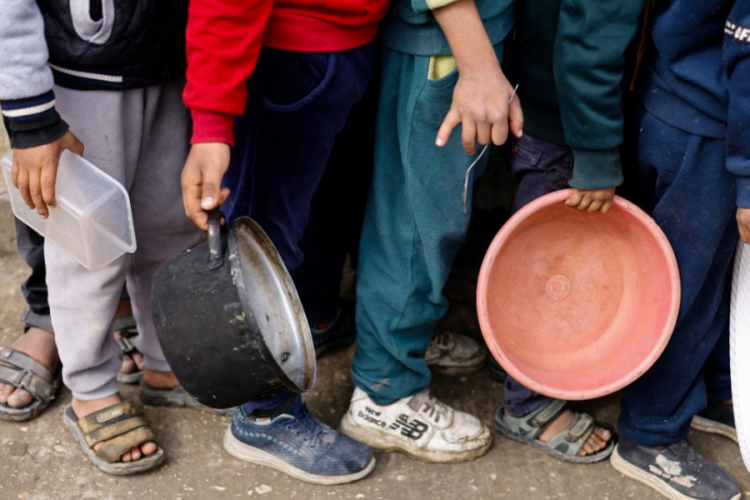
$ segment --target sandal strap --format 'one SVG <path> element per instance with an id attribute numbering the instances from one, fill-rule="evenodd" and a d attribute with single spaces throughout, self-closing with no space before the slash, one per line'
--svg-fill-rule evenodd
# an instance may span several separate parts
<path id="1" fill-rule="evenodd" d="M 133 315 L 129 314 L 125 314 L 113 319 L 110 328 L 110 333 L 114 333 L 116 331 L 120 331 L 121 335 L 130 336 L 136 336 L 130 330 L 137 328 L 137 324 Z"/>
<path id="2" fill-rule="evenodd" d="M 595 426 L 595 421 L 593 417 L 587 414 L 575 413 L 574 418 L 567 427 L 550 439 L 547 445 L 550 448 L 570 456 L 577 456 L 589 437 L 593 433 Z"/>
<path id="3" fill-rule="evenodd" d="M 133 449 L 142 444 L 150 441 L 155 442 L 156 440 L 151 430 L 147 427 L 139 427 L 124 434 L 116 437 L 106 442 L 96 453 L 97 457 L 110 463 L 114 463 L 125 453 Z"/>
<path id="4" fill-rule="evenodd" d="M 126 355 L 131 355 L 139 351 L 131 340 L 132 338 L 137 336 L 138 332 L 133 330 L 137 328 L 137 325 L 134 316 L 127 314 L 118 317 L 113 320 L 110 327 L 110 333 L 114 334 L 114 332 L 119 331 L 120 335 L 115 339 L 123 354 Z"/>
<path id="5" fill-rule="evenodd" d="M 549 423 L 559 416 L 565 408 L 567 402 L 560 400 L 550 400 L 548 403 L 524 416 L 519 418 L 519 429 L 524 431 L 525 435 L 535 440 Z"/>
<path id="6" fill-rule="evenodd" d="M 11 349 L 7 349 L 0 354 L 0 361 L 8 364 L 0 364 L 0 381 L 27 391 L 35 398 L 44 401 L 51 401 L 55 396 L 56 390 L 55 379 L 51 372 L 42 365 L 25 353 Z"/>
<path id="7" fill-rule="evenodd" d="M 147 427 L 147 425 L 141 417 L 135 416 L 106 424 L 86 434 L 84 438 L 89 447 L 93 448 L 97 443 L 109 440 L 132 431 L 140 427 Z"/>
<path id="8" fill-rule="evenodd" d="M 117 461 L 124 453 L 148 441 L 155 441 L 155 437 L 139 414 L 135 406 L 132 402 L 127 401 L 116 404 L 93 413 L 77 420 L 77 424 L 83 433 L 86 444 L 91 448 L 102 441 L 106 441 L 96 453 L 97 457 L 110 463 Z"/>

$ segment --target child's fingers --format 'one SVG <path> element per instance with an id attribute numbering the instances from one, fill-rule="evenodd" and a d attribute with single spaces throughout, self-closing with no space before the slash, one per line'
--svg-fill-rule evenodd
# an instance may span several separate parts
<path id="1" fill-rule="evenodd" d="M 462 141 L 463 147 L 466 153 L 470 154 L 474 154 L 476 150 L 476 125 L 473 121 L 469 120 L 464 120 L 462 123 Z"/>
<path id="2" fill-rule="evenodd" d="M 65 135 L 63 139 L 63 146 L 79 156 L 83 155 L 84 149 L 84 145 L 72 132 L 68 131 Z"/>
<path id="3" fill-rule="evenodd" d="M 740 235 L 740 239 L 744 242 L 748 244 L 750 244 L 750 228 L 749 228 L 744 224 L 740 222 L 738 225 L 738 227 Z"/>
<path id="4" fill-rule="evenodd" d="M 57 165 L 50 163 L 43 166 L 41 174 L 41 188 L 43 201 L 49 206 L 56 206 L 55 193 L 55 189 L 57 169 Z"/>
<path id="5" fill-rule="evenodd" d="M 230 189 L 225 187 L 223 187 L 220 192 L 219 196 L 219 200 L 217 204 L 219 207 L 225 203 L 230 193 Z"/>
<path id="6" fill-rule="evenodd" d="M 578 207 L 578 206 L 584 198 L 584 194 L 582 192 L 577 190 L 573 190 L 573 191 L 568 198 L 565 203 L 566 206 L 573 208 Z"/>
<path id="7" fill-rule="evenodd" d="M 14 160 L 12 166 L 12 183 L 14 187 L 18 188 L 18 176 L 20 168 L 20 165 L 18 160 L 14 158 Z"/>
<path id="8" fill-rule="evenodd" d="M 491 125 L 488 123 L 481 123 L 477 124 L 476 131 L 476 135 L 477 141 L 480 145 L 484 146 L 488 144 L 491 138 Z"/>
<path id="9" fill-rule="evenodd" d="M 201 206 L 203 210 L 212 210 L 218 206 L 218 198 L 221 187 L 221 182 L 223 175 L 223 170 L 220 166 L 210 163 L 203 166 L 203 179 L 201 193 Z"/>
<path id="10" fill-rule="evenodd" d="M 520 138 L 523 134 L 524 119 L 519 97 L 516 95 L 510 104 L 508 118 L 511 132 L 515 137 Z"/>
<path id="11" fill-rule="evenodd" d="M 461 122 L 461 117 L 459 113 L 452 108 L 446 116 L 440 128 L 436 137 L 436 145 L 440 147 L 444 146 L 447 142 L 453 129 Z"/>
<path id="12" fill-rule="evenodd" d="M 27 206 L 32 210 L 35 206 L 30 194 L 29 189 L 29 174 L 28 169 L 24 168 L 20 169 L 17 178 L 17 186 L 16 186 L 19 190 L 21 195 Z"/>
<path id="13" fill-rule="evenodd" d="M 496 123 L 493 123 L 491 132 L 492 136 L 492 143 L 498 146 L 502 145 L 506 142 L 508 134 L 508 124 L 506 120 L 501 121 Z"/>
<path id="14" fill-rule="evenodd" d="M 583 199 L 581 201 L 577 206 L 576 208 L 579 210 L 587 210 L 593 201 L 593 200 L 590 196 L 584 195 Z"/>
<path id="15" fill-rule="evenodd" d="M 41 180 L 41 169 L 36 169 L 29 175 L 29 192 L 35 206 L 39 215 L 45 218 L 47 214 L 47 208 L 42 195 Z"/>
<path id="16" fill-rule="evenodd" d="M 612 199 L 608 199 L 610 200 L 605 201 L 600 211 L 601 211 L 602 214 L 606 214 L 612 209 L 614 205 L 614 200 Z"/>
<path id="17" fill-rule="evenodd" d="M 600 210 L 603 204 L 603 201 L 601 200 L 594 199 L 589 206 L 587 210 L 588 212 L 592 213 Z"/>

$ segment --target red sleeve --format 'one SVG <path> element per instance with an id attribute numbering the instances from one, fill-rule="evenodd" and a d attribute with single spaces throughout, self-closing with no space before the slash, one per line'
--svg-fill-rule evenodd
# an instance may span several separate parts
<path id="1" fill-rule="evenodd" d="M 269 19 L 273 5 L 273 0 L 190 0 L 186 38 L 187 68 L 187 84 L 183 95 L 186 106 L 191 110 L 193 119 L 193 134 L 191 142 L 221 142 L 233 145 L 232 131 L 234 118 L 245 113 L 246 91 L 245 83 L 255 68 L 261 49 L 264 31 Z"/>

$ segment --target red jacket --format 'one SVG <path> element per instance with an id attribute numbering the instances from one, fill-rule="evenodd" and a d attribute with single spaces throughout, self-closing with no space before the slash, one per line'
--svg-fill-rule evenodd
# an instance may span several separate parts
<path id="1" fill-rule="evenodd" d="M 233 145 L 232 131 L 234 118 L 245 112 L 246 90 L 245 83 L 255 68 L 262 45 L 278 49 L 306 52 L 321 52 L 347 50 L 367 44 L 375 38 L 380 20 L 386 15 L 389 0 L 190 0 L 186 42 L 188 66 L 184 99 L 193 116 L 193 136 L 191 142 L 221 142 Z"/>

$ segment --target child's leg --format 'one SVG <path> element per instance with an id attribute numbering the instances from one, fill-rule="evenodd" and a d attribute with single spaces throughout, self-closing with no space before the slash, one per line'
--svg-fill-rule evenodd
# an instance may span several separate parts
<path id="1" fill-rule="evenodd" d="M 553 144 L 533 137 L 525 133 L 520 139 L 511 138 L 505 148 L 506 162 L 511 174 L 519 185 L 512 206 L 513 214 L 524 206 L 540 197 L 555 191 L 568 188 L 573 171 L 573 152 L 566 146 Z M 504 388 L 504 405 L 506 410 L 513 415 L 525 415 L 535 410 L 548 402 L 549 399 L 530 390 L 508 375 Z"/>
<path id="2" fill-rule="evenodd" d="M 110 324 L 120 298 L 130 258 L 127 254 L 95 272 L 88 271 L 50 241 L 45 243 L 45 253 L 49 299 L 60 357 L 63 364 L 64 380 L 76 399 L 84 401 L 101 399 L 118 394 L 116 377 L 120 364 L 118 357 L 119 350 L 113 337 L 108 334 Z M 74 133 L 83 141 L 85 149 L 84 156 L 99 168 L 123 184 L 127 190 L 131 185 L 139 152 L 142 103 L 138 91 L 118 92 L 114 91 L 92 92 L 76 91 L 64 88 L 56 88 L 57 106 Z M 95 111 L 105 109 L 106 113 Z"/>
<path id="3" fill-rule="evenodd" d="M 431 59 L 385 50 L 383 54 L 383 76 L 378 115 L 374 173 L 361 240 L 357 290 L 357 320 L 358 334 L 353 373 L 354 382 L 378 404 L 386 404 L 415 394 L 429 385 L 432 376 L 423 356 L 437 323 L 447 310 L 448 303 L 442 292 L 456 254 L 465 238 L 470 216 L 463 211 L 462 193 L 465 173 L 477 155 L 467 155 L 462 147 L 459 127 L 442 149 L 435 146 L 436 134 L 450 106 L 458 74 L 456 70 L 437 80 L 428 80 Z M 488 155 L 484 155 L 473 171 L 472 182 L 484 169 Z M 471 195 L 466 206 L 471 208 Z"/>
<path id="4" fill-rule="evenodd" d="M 47 242 L 45 246 L 49 299 L 65 381 L 73 393 L 72 416 L 66 413 L 71 421 L 116 404 L 120 401 L 116 377 L 120 367 L 118 346 L 108 330 L 118 304 L 131 256 L 126 255 L 95 272 L 88 271 L 53 244 Z M 122 183 L 129 192 L 133 186 L 140 160 L 151 139 L 150 125 L 153 88 L 122 91 L 83 92 L 57 87 L 57 106 L 73 131 L 84 143 L 86 157 L 101 169 Z M 175 162 L 167 147 L 163 149 L 161 158 L 152 158 L 151 169 L 171 169 L 170 184 L 179 188 L 179 179 L 183 161 Z M 121 461 L 139 460 L 142 456 L 156 453 L 158 448 L 151 442 L 145 441 L 122 455 Z M 144 200 L 136 194 L 131 201 L 134 214 L 144 212 L 139 209 Z M 186 124 L 173 122 L 172 127 L 185 130 Z M 146 300 L 151 293 L 140 292 L 138 300 Z M 175 145 L 180 149 L 187 136 L 183 135 Z M 154 350 L 142 343 L 142 347 L 151 356 Z M 151 202 L 158 203 L 163 193 L 159 192 Z M 156 455 L 150 463 L 157 464 L 160 458 Z M 165 217 L 164 213 L 154 213 L 153 217 Z M 99 442 L 93 449 L 98 449 L 103 443 Z M 148 327 L 143 331 L 149 336 Z M 136 226 L 140 223 L 136 215 Z"/>
<path id="5" fill-rule="evenodd" d="M 17 338 L 9 348 L 27 354 L 54 374 L 60 366 L 53 335 L 48 303 L 44 255 L 44 238 L 17 218 L 15 222 L 18 250 L 21 257 L 31 269 L 31 274 L 21 286 L 23 295 L 28 306 L 21 319 L 24 323 L 25 333 Z M 28 391 L 9 384 L 0 383 L 0 404 L 6 404 L 13 408 L 21 408 L 30 404 L 34 398 Z"/>
<path id="6" fill-rule="evenodd" d="M 512 207 L 514 213 L 527 204 L 549 193 L 568 188 L 573 172 L 573 154 L 569 147 L 550 143 L 536 138 L 527 134 L 519 139 L 512 138 L 506 146 L 506 161 L 512 175 L 519 185 Z M 495 418 L 503 419 L 509 416 L 525 416 L 554 404 L 552 400 L 527 388 L 508 374 L 504 388 L 504 406 Z M 546 443 L 563 430 L 576 416 L 571 410 L 561 410 L 543 429 L 536 439 Z M 611 437 L 611 432 L 597 426 L 584 445 L 579 455 L 589 455 L 607 453 L 600 451 L 606 448 Z"/>
<path id="7" fill-rule="evenodd" d="M 729 343 L 730 337 L 728 328 L 721 336 L 707 362 L 705 371 L 706 379 L 707 397 L 710 404 L 723 403 L 733 400 L 732 399 L 730 364 L 730 347 Z"/>
<path id="8" fill-rule="evenodd" d="M 137 348 L 144 355 L 145 375 L 150 386 L 160 388 L 171 388 L 178 384 L 170 374 L 168 386 L 154 380 L 154 372 L 171 372 L 158 340 L 153 320 L 151 298 L 151 286 L 155 272 L 165 260 L 199 243 L 201 232 L 184 214 L 180 177 L 188 153 L 189 143 L 189 115 L 182 101 L 183 82 L 177 81 L 144 89 L 145 103 L 143 110 L 143 127 L 135 174 L 130 189 L 131 203 L 138 247 L 135 253 L 131 256 L 127 284 L 133 307 L 133 314 L 138 325 Z"/>
<path id="9" fill-rule="evenodd" d="M 639 176 L 644 180 L 647 193 L 654 202 L 653 217 L 664 231 L 675 252 L 681 273 L 682 299 L 678 322 L 666 350 L 649 371 L 624 391 L 623 407 L 618 426 L 624 438 L 644 446 L 659 446 L 678 442 L 685 438 L 694 415 L 706 405 L 707 399 L 704 368 L 721 337 L 726 334 L 729 323 L 729 283 L 731 279 L 732 259 L 737 239 L 735 192 L 735 180 L 725 169 L 725 145 L 723 141 L 693 136 L 667 125 L 640 108 L 636 126 Z"/>

